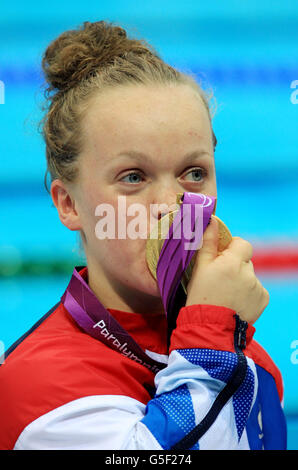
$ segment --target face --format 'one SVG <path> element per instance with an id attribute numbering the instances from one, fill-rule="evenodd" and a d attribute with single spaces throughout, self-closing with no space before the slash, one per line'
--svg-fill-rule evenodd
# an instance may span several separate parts
<path id="1" fill-rule="evenodd" d="M 177 193 L 188 191 L 216 196 L 216 181 L 211 128 L 207 112 L 199 95 L 187 85 L 169 86 L 129 86 L 108 90 L 92 99 L 82 123 L 83 139 L 83 149 L 78 160 L 79 179 L 69 189 L 75 209 L 63 223 L 82 232 L 87 260 L 90 287 L 97 291 L 100 299 L 106 307 L 139 312 L 145 308 L 149 311 L 161 309 L 161 301 L 158 287 L 147 266 L 145 256 L 146 236 L 161 214 L 156 205 L 175 206 Z M 115 239 L 110 231 L 110 238 L 98 239 L 95 229 L 103 226 L 97 223 L 109 213 L 96 212 L 96 208 L 104 203 L 115 210 Z M 128 237 L 130 224 L 140 212 L 128 213 L 128 207 L 136 203 L 146 211 L 147 226 L 142 223 L 133 231 L 143 233 L 143 238 Z M 125 239 L 118 239 L 118 216 L 122 227 L 126 227 Z M 125 200 L 126 212 L 120 209 Z"/>

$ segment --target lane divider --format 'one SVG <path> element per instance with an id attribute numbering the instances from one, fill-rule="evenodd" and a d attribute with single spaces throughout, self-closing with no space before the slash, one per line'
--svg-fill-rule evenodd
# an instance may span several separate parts
<path id="1" fill-rule="evenodd" d="M 266 247 L 266 249 L 255 249 L 253 254 L 252 261 L 256 272 L 257 271 L 289 271 L 298 272 L 298 247 L 288 248 L 281 247 L 275 246 L 277 247 Z"/>

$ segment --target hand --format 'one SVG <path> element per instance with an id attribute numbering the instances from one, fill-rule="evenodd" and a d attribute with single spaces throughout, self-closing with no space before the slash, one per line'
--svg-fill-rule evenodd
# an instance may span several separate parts
<path id="1" fill-rule="evenodd" d="M 207 304 L 227 307 L 232 309 L 239 315 L 241 319 L 253 324 L 262 313 L 269 303 L 269 293 L 262 285 L 256 276 L 254 270 L 251 260 L 253 248 L 251 244 L 247 241 L 239 237 L 233 237 L 228 247 L 219 254 L 217 249 L 218 239 L 218 224 L 216 219 L 212 217 L 210 223 L 206 229 L 203 236 L 203 244 L 197 255 L 193 268 L 192 275 L 187 287 L 187 297 L 186 306 L 197 304 Z"/>

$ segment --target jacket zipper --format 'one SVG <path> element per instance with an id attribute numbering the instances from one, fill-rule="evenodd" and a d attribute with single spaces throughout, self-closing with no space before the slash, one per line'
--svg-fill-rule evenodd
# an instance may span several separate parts
<path id="1" fill-rule="evenodd" d="M 234 317 L 236 322 L 234 333 L 234 346 L 237 357 L 237 364 L 232 376 L 215 400 L 211 408 L 201 422 L 183 438 L 170 449 L 173 450 L 187 450 L 193 447 L 206 432 L 214 422 L 222 409 L 229 400 L 242 384 L 246 376 L 247 368 L 247 361 L 243 351 L 246 346 L 246 333 L 248 325 L 246 321 L 241 320 L 239 316 L 235 313 Z"/>
<path id="2" fill-rule="evenodd" d="M 237 353 L 237 349 L 243 350 L 246 346 L 246 331 L 248 327 L 248 323 L 245 321 L 241 320 L 239 316 L 236 314 L 234 315 L 236 322 L 236 326 L 234 336 L 234 346 Z"/>

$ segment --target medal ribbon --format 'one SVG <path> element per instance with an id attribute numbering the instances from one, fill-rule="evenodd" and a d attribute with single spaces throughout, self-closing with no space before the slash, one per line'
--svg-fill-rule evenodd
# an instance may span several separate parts
<path id="1" fill-rule="evenodd" d="M 162 247 L 156 269 L 157 280 L 163 303 L 167 317 L 169 317 L 174 306 L 175 299 L 175 295 L 184 273 L 188 266 L 193 256 L 199 247 L 202 241 L 203 234 L 209 222 L 215 206 L 216 198 L 202 194 L 188 192 L 184 192 L 180 208 L 171 225 L 167 236 Z M 193 234 L 192 238 L 186 238 L 191 233 Z"/>
<path id="2" fill-rule="evenodd" d="M 114 318 L 105 308 L 97 298 L 88 285 L 79 273 L 79 267 L 75 267 L 69 284 L 61 299 L 61 301 L 69 313 L 75 321 L 86 333 L 129 358 L 147 367 L 155 373 L 164 368 L 167 365 L 154 360 L 148 356 L 129 334 Z"/>

